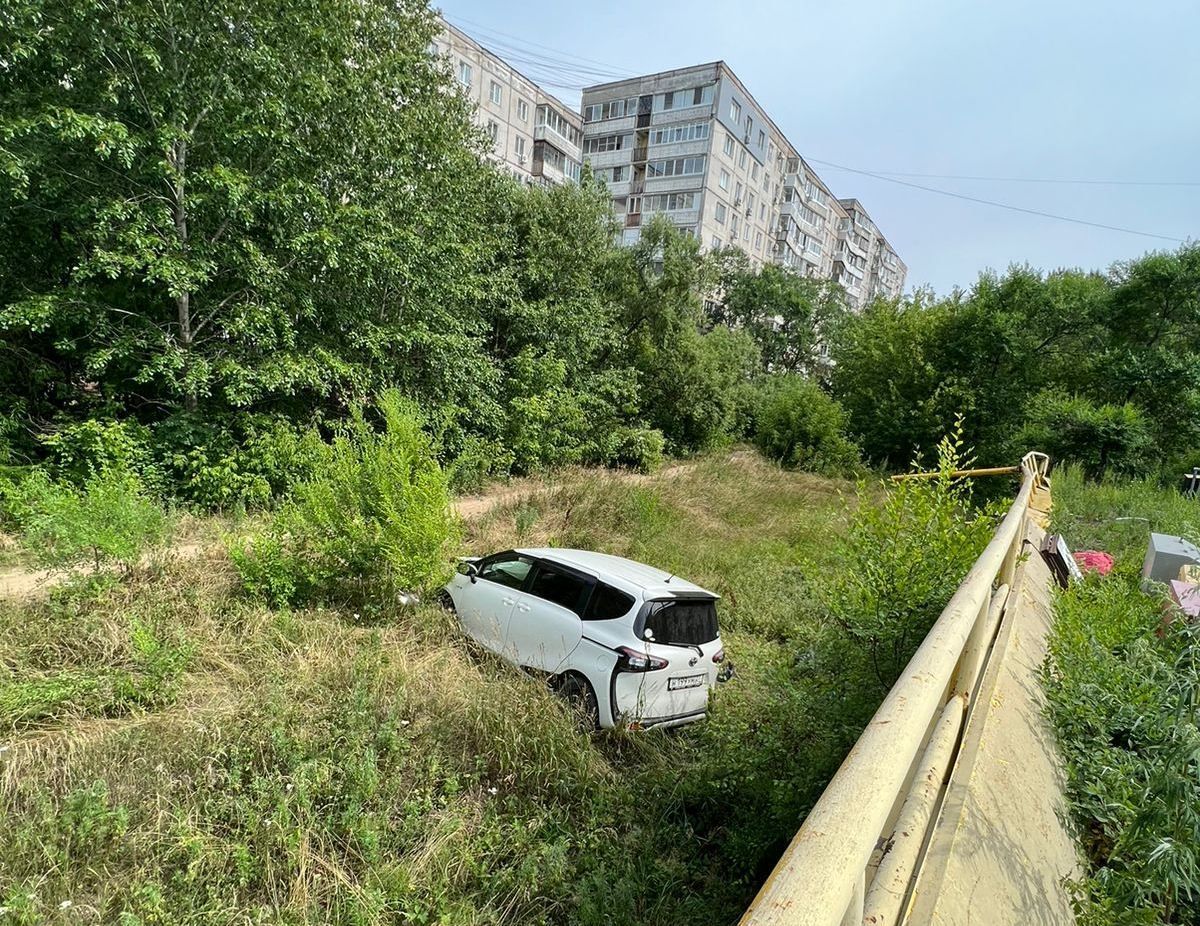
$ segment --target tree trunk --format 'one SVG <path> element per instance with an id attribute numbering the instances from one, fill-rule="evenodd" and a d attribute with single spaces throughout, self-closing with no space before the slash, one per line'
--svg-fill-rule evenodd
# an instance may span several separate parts
<path id="1" fill-rule="evenodd" d="M 176 176 L 173 187 L 174 199 L 174 220 L 181 251 L 186 253 L 188 245 L 188 233 L 184 175 L 186 170 L 187 148 L 187 140 L 182 138 L 173 143 L 171 157 Z M 185 352 L 190 351 L 193 341 L 190 305 L 190 292 L 185 290 L 177 295 L 175 299 L 180 343 Z M 189 411 L 194 411 L 197 406 L 197 397 L 193 387 L 184 396 L 185 408 Z"/>

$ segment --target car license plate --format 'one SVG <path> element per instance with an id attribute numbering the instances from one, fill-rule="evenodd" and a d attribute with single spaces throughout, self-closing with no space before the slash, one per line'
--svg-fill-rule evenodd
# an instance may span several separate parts
<path id="1" fill-rule="evenodd" d="M 707 674 L 699 674 L 697 675 L 674 677 L 669 679 L 668 684 L 668 690 L 671 691 L 701 687 L 706 684 Z"/>

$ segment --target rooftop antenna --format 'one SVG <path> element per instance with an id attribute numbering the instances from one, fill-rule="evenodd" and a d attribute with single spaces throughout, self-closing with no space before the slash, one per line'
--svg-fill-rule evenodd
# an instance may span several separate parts
<path id="1" fill-rule="evenodd" d="M 664 584 L 670 584 L 671 580 L 674 576 L 676 574 L 672 573 L 666 579 Z"/>

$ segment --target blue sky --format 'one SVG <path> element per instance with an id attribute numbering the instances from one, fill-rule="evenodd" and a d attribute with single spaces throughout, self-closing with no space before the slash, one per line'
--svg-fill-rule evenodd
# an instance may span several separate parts
<path id="1" fill-rule="evenodd" d="M 553 89 L 567 104 L 578 105 L 578 86 L 603 81 L 600 70 L 624 77 L 724 58 L 805 157 L 874 172 L 1052 179 L 1191 182 L 1192 186 L 1122 186 L 903 178 L 911 182 L 1044 212 L 1183 239 L 1200 237 L 1200 5 L 1193 0 L 1128 2 L 915 0 L 848 3 L 771 0 L 569 3 L 540 0 L 441 0 L 445 16 L 499 52 L 525 56 L 518 68 L 565 85 Z M 981 270 L 1027 262 L 1039 268 L 1097 268 L 1176 243 L 996 209 L 817 164 L 836 195 L 859 197 L 909 266 L 909 286 L 932 285 L 940 294 L 973 281 Z M 577 72 L 547 60 L 590 58 Z"/>

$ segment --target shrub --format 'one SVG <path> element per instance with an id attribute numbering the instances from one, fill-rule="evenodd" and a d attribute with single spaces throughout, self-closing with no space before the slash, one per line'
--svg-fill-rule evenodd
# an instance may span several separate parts
<path id="1" fill-rule="evenodd" d="M 616 431 L 614 437 L 614 448 L 605 462 L 609 465 L 632 468 L 644 473 L 652 472 L 662 465 L 665 446 L 664 435 L 656 429 L 645 427 L 623 427 Z"/>
<path id="2" fill-rule="evenodd" d="M 458 531 L 449 509 L 449 478 L 437 463 L 432 441 L 422 430 L 418 412 L 394 392 L 384 393 L 378 401 L 384 430 L 373 431 L 360 410 L 335 437 L 327 452 L 322 473 L 300 483 L 266 529 L 230 551 L 247 591 L 277 604 L 297 604 L 324 599 L 358 605 L 393 599 L 403 591 L 432 587 L 443 575 Z"/>
<path id="3" fill-rule="evenodd" d="M 1043 392 L 1030 403 L 1031 415 L 1017 437 L 1017 447 L 1042 450 L 1057 460 L 1078 462 L 1090 478 L 1098 478 L 1107 471 L 1134 473 L 1144 471 L 1148 463 L 1152 441 L 1149 427 L 1141 410 L 1132 404 L 1098 404 L 1085 397 Z"/>
<path id="4" fill-rule="evenodd" d="M 146 546 L 161 539 L 167 523 L 163 511 L 148 495 L 142 482 L 128 469 L 114 467 L 93 474 L 79 487 L 51 480 L 44 470 L 36 470 L 6 491 L 7 516 L 17 525 L 24 543 L 44 565 L 65 568 L 90 560 L 95 568 L 110 560 L 130 567 Z"/>
<path id="5" fill-rule="evenodd" d="M 845 434 L 846 418 L 841 406 L 813 381 L 793 374 L 769 377 L 761 387 L 761 397 L 754 424 L 754 441 L 764 455 L 786 466 L 827 474 L 843 473 L 854 468 L 859 461 L 859 450 Z"/>
<path id="6" fill-rule="evenodd" d="M 843 631 L 866 670 L 885 690 L 889 689 L 952 596 L 956 588 L 986 544 L 997 519 L 992 511 L 972 509 L 971 482 L 951 477 L 950 472 L 968 465 L 958 430 L 942 440 L 938 448 L 938 478 L 902 481 L 887 488 L 881 499 L 860 485 L 857 505 L 850 514 L 848 531 L 836 541 L 840 566 L 819 589 L 821 600 L 833 621 Z"/>
<path id="7" fill-rule="evenodd" d="M 285 496 L 293 485 L 311 476 L 322 466 L 324 446 L 314 429 L 302 429 L 284 420 L 261 416 L 237 420 L 231 425 L 202 421 L 191 415 L 180 415 L 161 424 L 155 431 L 155 449 L 170 480 L 172 490 L 183 502 L 210 510 L 263 506 Z"/>
<path id="8" fill-rule="evenodd" d="M 144 478 L 152 468 L 148 429 L 132 422 L 97 419 L 90 419 L 63 425 L 41 440 L 49 452 L 49 464 L 54 476 L 80 485 L 94 474 L 112 469 L 122 469 L 137 473 Z"/>

